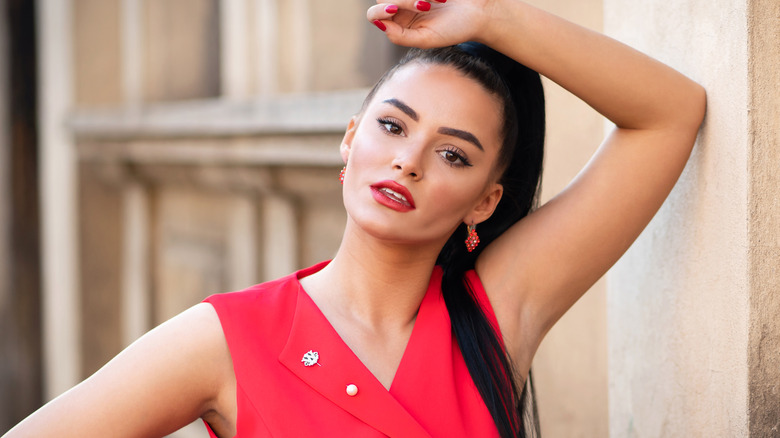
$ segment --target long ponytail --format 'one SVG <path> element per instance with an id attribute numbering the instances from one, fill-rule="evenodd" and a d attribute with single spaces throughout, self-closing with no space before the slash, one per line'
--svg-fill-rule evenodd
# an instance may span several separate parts
<path id="1" fill-rule="evenodd" d="M 468 252 L 463 242 L 466 236 L 465 225 L 461 226 L 449 239 L 439 254 L 437 262 L 443 269 L 442 287 L 443 295 L 451 320 L 452 329 L 471 376 L 503 438 L 539 436 L 538 421 L 533 394 L 530 370 L 522 391 L 518 390 L 515 378 L 516 374 L 496 327 L 492 326 L 476 299 L 472 286 L 466 280 L 466 273 L 473 268 L 480 252 L 512 225 L 527 215 L 536 205 L 541 178 L 545 124 L 544 94 L 539 74 L 482 44 L 468 42 L 457 46 L 427 50 L 413 49 L 395 66 L 385 73 L 366 98 L 364 107 L 371 101 L 377 89 L 403 65 L 413 62 L 447 65 L 453 67 L 479 83 L 489 92 L 498 96 L 503 103 L 503 143 L 499 152 L 495 171 L 501 175 L 499 181 L 504 187 L 503 195 L 492 216 L 478 227 L 481 243 L 475 252 Z"/>

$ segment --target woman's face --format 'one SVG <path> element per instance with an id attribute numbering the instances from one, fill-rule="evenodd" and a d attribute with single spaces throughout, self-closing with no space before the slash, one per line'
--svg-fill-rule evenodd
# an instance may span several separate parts
<path id="1" fill-rule="evenodd" d="M 461 222 L 478 224 L 488 218 L 499 201 L 502 191 L 493 170 L 501 144 L 502 108 L 498 99 L 486 91 L 480 84 L 448 66 L 412 63 L 398 70 L 379 90 L 359 118 L 353 120 L 342 144 L 342 155 L 348 163 L 344 183 L 344 203 L 350 219 L 362 229 L 375 237 L 393 242 L 442 245 Z"/>

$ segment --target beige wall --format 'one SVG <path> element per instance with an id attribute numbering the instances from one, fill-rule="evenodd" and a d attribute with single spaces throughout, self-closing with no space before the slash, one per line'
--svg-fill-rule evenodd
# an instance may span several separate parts
<path id="1" fill-rule="evenodd" d="M 606 32 L 674 66 L 704 85 L 708 92 L 708 112 L 699 140 L 683 176 L 655 219 L 609 275 L 608 307 L 611 435 L 616 437 L 663 436 L 774 436 L 778 430 L 778 307 L 778 187 L 777 108 L 780 103 L 777 92 L 778 2 L 723 2 L 716 7 L 710 2 L 691 0 L 670 3 L 657 0 L 605 1 Z M 751 422 L 760 415 L 759 426 Z"/>

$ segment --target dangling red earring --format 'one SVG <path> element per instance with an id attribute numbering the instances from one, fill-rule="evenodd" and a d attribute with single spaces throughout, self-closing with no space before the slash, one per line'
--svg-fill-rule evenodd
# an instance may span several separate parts
<path id="1" fill-rule="evenodd" d="M 338 177 L 341 184 L 345 183 L 344 182 L 344 178 L 346 169 L 346 166 L 344 166 L 339 173 L 339 177 Z"/>
<path id="2" fill-rule="evenodd" d="M 465 241 L 466 247 L 468 252 L 472 252 L 476 248 L 480 242 L 479 237 L 476 231 L 475 227 L 476 226 L 472 224 L 467 226 L 468 233 L 468 237 Z"/>

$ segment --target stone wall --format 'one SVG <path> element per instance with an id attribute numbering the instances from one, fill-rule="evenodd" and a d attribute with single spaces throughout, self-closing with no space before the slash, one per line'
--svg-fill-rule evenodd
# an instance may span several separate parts
<path id="1" fill-rule="evenodd" d="M 748 2 L 748 37 L 749 115 L 749 144 L 748 233 L 749 239 L 748 252 L 750 303 L 748 357 L 749 375 L 748 380 L 748 427 L 751 436 L 771 436 L 780 434 L 780 341 L 780 242 L 780 143 L 780 47 L 780 3 L 775 1 L 755 0 Z"/>
<path id="2" fill-rule="evenodd" d="M 778 291 L 780 258 L 778 188 L 778 74 L 778 21 L 780 6 L 777 2 L 731 1 L 716 6 L 696 0 L 678 2 L 605 0 L 606 31 L 668 63 L 704 85 L 708 92 L 708 111 L 699 140 L 683 176 L 656 218 L 613 270 L 609 279 L 608 309 L 609 313 L 610 425 L 611 436 L 775 436 L 780 428 L 777 353 L 780 349 L 780 301 Z"/>

